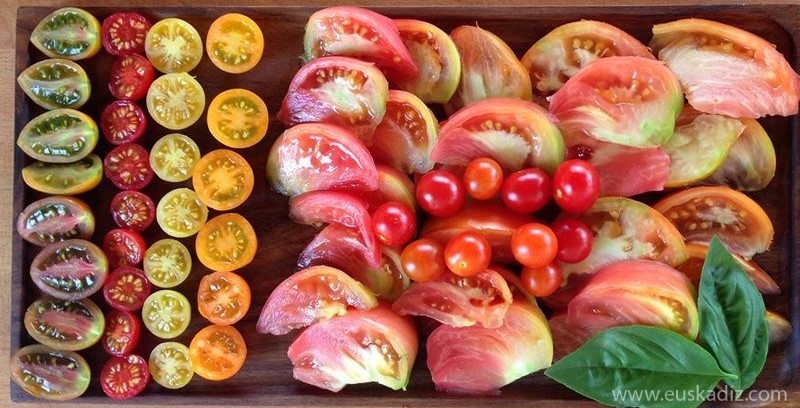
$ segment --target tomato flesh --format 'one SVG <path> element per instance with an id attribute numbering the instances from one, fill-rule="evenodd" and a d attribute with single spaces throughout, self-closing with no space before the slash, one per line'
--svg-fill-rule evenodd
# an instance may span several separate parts
<path id="1" fill-rule="evenodd" d="M 197 301 L 200 314 L 214 324 L 223 325 L 231 325 L 242 319 L 249 309 L 251 297 L 250 288 L 246 281 L 240 276 L 232 272 L 215 272 L 203 277 L 198 288 Z"/>
<path id="2" fill-rule="evenodd" d="M 194 336 L 189 347 L 189 355 L 196 374 L 208 380 L 218 381 L 227 379 L 238 373 L 246 361 L 247 353 L 246 344 L 242 336 L 234 326 L 224 326 L 212 325 L 202 329 Z"/>
<path id="3" fill-rule="evenodd" d="M 133 143 L 129 143 L 118 146 L 108 153 L 103 163 L 105 175 L 111 180 L 114 185 L 123 190 L 139 190 L 147 186 L 153 178 L 153 172 L 150 166 L 148 153 L 141 145 Z"/>
<path id="4" fill-rule="evenodd" d="M 142 270 L 128 266 L 122 266 L 114 271 L 108 278 L 106 283 L 103 288 L 104 297 L 109 306 L 119 310 L 128 311 L 134 311 L 140 309 L 151 292 L 151 284 Z"/>
<path id="5" fill-rule="evenodd" d="M 112 200 L 110 208 L 112 217 L 117 225 L 122 228 L 127 228 L 135 231 L 140 232 L 148 228 L 155 219 L 156 208 L 154 203 L 150 197 L 140 192 L 133 190 L 126 190 L 116 194 Z"/>
<path id="6" fill-rule="evenodd" d="M 376 161 L 392 165 L 396 168 L 407 173 L 423 173 L 429 171 L 433 168 L 433 163 L 430 159 L 430 153 L 436 143 L 438 127 L 438 121 L 431 110 L 418 98 L 411 93 L 390 89 L 386 105 L 386 113 L 372 135 L 370 150 Z"/>
<path id="7" fill-rule="evenodd" d="M 456 91 L 461 77 L 461 62 L 459 58 L 458 50 L 449 35 L 434 25 L 420 20 L 404 19 L 394 20 L 404 44 L 419 69 L 419 74 L 412 79 L 393 80 L 394 85 L 403 90 L 413 93 L 425 103 L 447 103 Z"/>
<path id="8" fill-rule="evenodd" d="M 109 312 L 106 317 L 106 327 L 101 342 L 105 351 L 109 354 L 115 356 L 123 356 L 131 353 L 136 347 L 139 340 L 141 329 L 141 324 L 139 318 L 130 312 L 116 309 Z"/>
<path id="9" fill-rule="evenodd" d="M 110 15 L 103 20 L 102 27 L 102 35 L 103 45 L 106 51 L 112 55 L 120 55 L 143 54 L 145 50 L 145 38 L 152 24 L 147 18 L 140 14 L 132 12 L 119 12 Z"/>
<path id="10" fill-rule="evenodd" d="M 100 375 L 100 380 L 101 386 L 105 394 L 111 398 L 119 400 L 131 398 L 141 393 L 146 387 L 149 380 L 149 372 L 146 360 L 140 356 L 134 354 L 130 354 L 122 357 L 112 356 L 104 365 Z"/>
<path id="11" fill-rule="evenodd" d="M 146 95 L 150 86 L 155 78 L 155 70 L 151 63 L 145 58 L 137 53 L 118 57 L 112 64 L 110 69 L 108 86 L 111 94 L 115 99 L 137 101 L 143 99 Z"/>
<path id="12" fill-rule="evenodd" d="M 104 235 L 103 244 L 103 248 L 112 269 L 122 266 L 135 266 L 141 264 L 145 252 L 147 247 L 143 237 L 133 230 L 120 228 L 111 230 Z"/>
<path id="13" fill-rule="evenodd" d="M 114 145 L 119 145 L 134 142 L 142 136 L 147 127 L 147 121 L 143 111 L 136 103 L 126 100 L 117 100 L 106 106 L 101 115 L 101 128 L 107 140 Z"/>

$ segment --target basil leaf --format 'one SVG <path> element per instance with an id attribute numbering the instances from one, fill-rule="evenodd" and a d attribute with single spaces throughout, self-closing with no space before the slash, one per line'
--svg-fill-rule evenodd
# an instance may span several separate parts
<path id="1" fill-rule="evenodd" d="M 561 359 L 545 371 L 546 375 L 580 394 L 605 404 L 618 406 L 623 405 L 646 407 L 695 407 L 701 404 L 717 383 L 727 375 L 719 367 L 711 354 L 697 344 L 674 332 L 663 328 L 646 326 L 621 326 L 611 328 L 597 334 L 577 350 Z"/>
<path id="2" fill-rule="evenodd" d="M 698 308 L 700 322 L 699 343 L 715 357 L 723 370 L 734 375 L 736 378 L 729 378 L 724 381 L 739 394 L 751 386 L 762 370 L 766 360 L 769 342 L 768 326 L 763 298 L 753 283 L 748 277 L 741 266 L 732 256 L 716 236 L 712 241 L 703 268 L 699 287 Z"/>

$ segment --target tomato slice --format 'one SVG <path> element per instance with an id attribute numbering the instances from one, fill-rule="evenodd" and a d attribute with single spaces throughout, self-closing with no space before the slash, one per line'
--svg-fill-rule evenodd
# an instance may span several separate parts
<path id="1" fill-rule="evenodd" d="M 412 368 L 418 352 L 418 336 L 414 325 L 410 319 L 398 316 L 385 304 L 369 310 L 353 310 L 344 315 L 315 324 L 302 332 L 290 346 L 288 352 L 289 357 L 292 362 L 294 378 L 305 383 L 334 392 L 341 390 L 345 385 L 375 382 L 394 390 L 405 389 L 410 378 Z"/>
<path id="2" fill-rule="evenodd" d="M 80 397 L 88 388 L 91 380 L 89 363 L 76 352 L 59 350 L 38 344 L 34 344 L 22 348 L 16 351 L 11 358 L 10 366 L 11 378 L 23 391 L 37 398 L 54 401 L 63 401 Z"/>
<path id="3" fill-rule="evenodd" d="M 129 229 L 140 232 L 146 229 L 151 225 L 155 218 L 155 205 L 150 197 L 140 192 L 133 190 L 126 190 L 116 194 L 112 200 L 110 210 L 115 223 L 120 227 Z"/>
<path id="4" fill-rule="evenodd" d="M 264 47 L 264 40 L 262 32 L 257 23 L 247 16 L 237 13 L 228 13 L 217 18 L 210 26 L 206 37 L 206 51 L 214 65 L 226 72 L 237 74 L 247 72 L 257 65 L 262 56 Z"/>
<path id="5" fill-rule="evenodd" d="M 187 298 L 180 293 L 173 290 L 165 289 L 154 292 L 146 299 L 142 308 L 142 320 L 149 331 L 156 336 L 163 339 L 171 339 L 176 337 L 183 333 L 189 325 L 191 318 L 191 305 Z"/>
<path id="6" fill-rule="evenodd" d="M 50 58 L 63 58 L 71 60 L 80 60 L 94 56 L 100 50 L 101 34 L 100 23 L 92 14 L 82 9 L 74 7 L 65 7 L 54 11 L 42 19 L 36 26 L 31 34 L 31 43 Z"/>
<path id="7" fill-rule="evenodd" d="M 412 78 L 418 75 L 419 71 L 409 51 L 404 45 L 397 27 L 391 19 L 368 9 L 346 6 L 324 8 L 311 15 L 305 27 L 304 44 L 304 58 L 306 62 L 321 57 L 335 55 L 352 57 L 373 63 L 385 72 L 390 79 Z"/>
<path id="8" fill-rule="evenodd" d="M 297 263 L 298 268 L 306 268 L 313 265 L 330 265 L 354 275 L 365 268 L 375 268 L 375 251 L 380 247 L 366 247 L 361 234 L 357 229 L 346 227 L 340 224 L 332 223 L 320 230 L 314 238 L 299 255 Z"/>
<path id="9" fill-rule="evenodd" d="M 381 249 L 382 258 L 381 263 L 377 268 L 372 267 L 365 263 L 347 268 L 347 266 L 340 268 L 370 289 L 380 299 L 392 302 L 396 300 L 410 285 L 411 281 L 407 273 L 401 263 L 401 257 L 398 249 L 394 249 L 383 245 Z"/>
<path id="10" fill-rule="evenodd" d="M 696 241 L 708 243 L 717 235 L 728 248 L 748 260 L 754 255 L 768 250 L 773 240 L 774 228 L 769 217 L 758 203 L 742 193 L 724 186 L 697 187 L 674 193 L 655 204 L 654 208 L 674 224 L 687 241 Z"/>
<path id="11" fill-rule="evenodd" d="M 54 163 L 70 163 L 84 158 L 90 154 L 96 146 L 99 139 L 97 125 L 90 116 L 73 109 L 56 109 L 37 116 L 28 122 L 19 134 L 17 145 L 31 158 L 45 162 Z"/>
<path id="12" fill-rule="evenodd" d="M 140 309 L 143 305 L 145 300 L 151 293 L 151 284 L 142 270 L 128 266 L 123 266 L 118 268 L 108 277 L 103 289 L 104 297 L 109 306 L 119 310 L 128 311 L 135 311 Z"/>
<path id="13" fill-rule="evenodd" d="M 386 113 L 372 136 L 372 144 L 369 149 L 376 161 L 387 163 L 407 173 L 424 173 L 431 170 L 434 164 L 430 159 L 430 152 L 436 143 L 438 128 L 438 121 L 431 110 L 420 99 L 408 92 L 397 90 L 389 90 Z"/>
<path id="14" fill-rule="evenodd" d="M 72 239 L 48 245 L 38 253 L 31 263 L 30 272 L 31 278 L 36 286 L 45 293 L 56 298 L 66 300 L 76 300 L 88 297 L 100 290 L 104 283 L 108 274 L 108 261 L 103 251 L 91 242 L 80 239 Z"/>
<path id="15" fill-rule="evenodd" d="M 151 167 L 158 177 L 165 181 L 172 182 L 179 182 L 187 180 L 191 178 L 196 165 L 201 156 L 199 147 L 191 138 L 185 135 L 176 133 L 172 133 L 164 136 L 155 142 L 150 151 L 150 163 Z"/>
<path id="16" fill-rule="evenodd" d="M 388 92 L 388 83 L 382 73 L 373 64 L 346 57 L 325 57 L 313 60 L 301 68 L 294 76 L 277 116 L 287 126 L 312 122 L 323 122 L 338 125 L 351 130 L 368 144 L 376 127 L 384 117 Z"/>
<path id="17" fill-rule="evenodd" d="M 146 102 L 149 114 L 156 122 L 167 129 L 176 130 L 184 129 L 195 123 L 202 115 L 205 105 L 205 93 L 200 83 L 186 72 L 165 74 L 154 81 L 148 89 Z"/>
<path id="18" fill-rule="evenodd" d="M 203 225 L 197 235 L 195 246 L 195 251 L 200 262 L 208 268 L 215 271 L 233 271 L 247 266 L 253 259 L 256 253 L 258 246 L 256 235 L 252 226 L 244 217 L 236 213 L 226 213 L 213 218 Z"/>
<path id="19" fill-rule="evenodd" d="M 143 264 L 144 271 L 147 278 L 152 284 L 162 288 L 170 288 L 181 284 L 190 274 L 192 267 L 192 259 L 189 250 L 179 241 L 172 239 L 162 239 L 152 244 L 147 250 L 144 257 Z"/>
<path id="20" fill-rule="evenodd" d="M 53 243 L 75 238 L 90 239 L 95 229 L 95 218 L 90 207 L 82 200 L 67 196 L 52 196 L 40 199 L 28 205 L 18 216 L 16 228 L 18 234 L 28 242 L 43 247 Z"/>
<path id="21" fill-rule="evenodd" d="M 655 59 L 648 48 L 632 36 L 617 27 L 603 22 L 590 20 L 581 20 L 558 26 L 536 42 L 524 55 L 520 62 L 529 70 L 534 92 L 539 95 L 548 96 L 559 89 L 567 80 L 588 64 L 600 58 L 615 56 L 634 56 Z"/>
<path id="22" fill-rule="evenodd" d="M 73 163 L 53 163 L 35 162 L 23 168 L 21 174 L 26 185 L 34 190 L 53 195 L 72 195 L 84 193 L 93 189 L 101 182 L 103 173 L 103 163 L 97 154 L 90 154 L 85 158 Z"/>
<path id="23" fill-rule="evenodd" d="M 146 387 L 149 380 L 149 372 L 146 360 L 140 356 L 135 354 L 131 354 L 124 356 L 112 356 L 105 364 L 100 374 L 100 382 L 104 393 L 113 399 L 119 400 L 131 398 L 141 393 Z"/>
<path id="24" fill-rule="evenodd" d="M 206 221 L 208 216 L 208 207 L 201 201 L 193 190 L 186 188 L 178 188 L 169 192 L 162 197 L 157 206 L 156 215 L 156 219 L 159 226 L 167 235 L 178 238 L 188 237 L 197 233 Z"/>
<path id="25" fill-rule="evenodd" d="M 757 120 L 744 118 L 740 120 L 744 126 L 744 130 L 731 147 L 722 165 L 701 184 L 728 185 L 741 191 L 753 191 L 765 188 L 774 178 L 776 170 L 776 155 L 772 140 Z"/>
<path id="26" fill-rule="evenodd" d="M 497 272 L 491 269 L 487 270 L 471 277 L 461 277 L 449 272 L 434 281 L 413 283 L 394 303 L 392 307 L 399 315 L 410 315 L 425 316 L 454 327 L 465 327 L 479 324 L 487 328 L 496 328 L 502 325 L 507 311 L 512 301 L 512 295 L 508 285 L 503 277 Z"/>
<path id="27" fill-rule="evenodd" d="M 417 207 L 414 183 L 405 172 L 401 171 L 394 167 L 380 163 L 376 165 L 378 177 L 378 189 L 361 196 L 367 201 L 369 210 L 372 212 L 384 203 L 392 201 L 403 203 L 416 214 Z"/>
<path id="28" fill-rule="evenodd" d="M 200 314 L 214 324 L 221 325 L 231 325 L 242 319 L 249 309 L 251 298 L 250 288 L 247 282 L 240 276 L 232 272 L 220 272 L 205 275 L 198 286 L 197 301 Z"/>
<path id="29" fill-rule="evenodd" d="M 134 142 L 140 138 L 144 133 L 147 127 L 147 121 L 143 110 L 135 103 L 128 100 L 117 100 L 106 106 L 101 114 L 101 128 L 106 139 L 111 143 L 115 145 L 119 145 Z"/>
<path id="30" fill-rule="evenodd" d="M 201 37 L 196 28 L 186 21 L 178 18 L 166 18 L 155 23 L 147 32 L 145 40 L 145 52 L 147 57 L 156 69 L 164 73 L 189 72 L 199 64 L 203 54 L 203 45 Z"/>
<path id="31" fill-rule="evenodd" d="M 354 134 L 343 128 L 326 124 L 301 124 L 288 129 L 272 144 L 267 163 L 267 177 L 271 186 L 281 194 L 293 196 L 306 191 L 336 189 L 363 191 L 373 191 L 379 186 L 374 162 L 367 148 Z"/>
<path id="32" fill-rule="evenodd" d="M 119 146 L 110 151 L 104 160 L 104 174 L 111 180 L 114 185 L 123 190 L 139 190 L 147 186 L 153 178 L 153 172 L 150 166 L 148 153 L 141 145 L 133 143 L 128 143 Z"/>
<path id="33" fill-rule="evenodd" d="M 108 231 L 104 237 L 103 242 L 103 249 L 109 261 L 110 268 L 116 268 L 120 266 L 135 266 L 141 263 L 147 247 L 143 237 L 133 230 L 119 228 Z"/>
<path id="34" fill-rule="evenodd" d="M 149 88 L 155 78 L 155 70 L 152 64 L 144 57 L 138 54 L 132 54 L 124 56 L 118 57 L 111 66 L 109 76 L 109 90 L 115 99 L 137 101 L 143 99 L 147 94 Z"/>
<path id="35" fill-rule="evenodd" d="M 85 70 L 75 62 L 63 59 L 47 59 L 33 64 L 20 73 L 17 79 L 20 88 L 38 105 L 48 110 L 63 108 L 78 109 L 88 101 L 91 91 L 91 84 Z"/>
<path id="36" fill-rule="evenodd" d="M 218 149 L 206 154 L 197 163 L 192 174 L 192 184 L 198 196 L 207 206 L 220 211 L 229 210 L 237 207 L 248 199 L 253 189 L 254 183 L 254 175 L 252 169 L 246 159 L 234 151 L 227 149 Z"/>
<path id="37" fill-rule="evenodd" d="M 397 88 L 410 92 L 420 98 L 424 103 L 447 103 L 456 91 L 461 77 L 461 63 L 458 50 L 449 35 L 434 25 L 423 21 L 410 19 L 394 19 L 402 40 L 419 70 L 419 74 L 411 79 L 393 79 L 393 83 Z"/>
<path id="38" fill-rule="evenodd" d="M 141 328 L 140 318 L 130 312 L 122 310 L 116 309 L 109 312 L 106 316 L 106 323 L 101 342 L 105 351 L 109 354 L 115 356 L 122 356 L 130 354 L 136 347 L 140 338 Z"/>
<path id="39" fill-rule="evenodd" d="M 717 114 L 739 118 L 755 118 L 771 115 L 787 116 L 797 114 L 800 100 L 800 78 L 781 53 L 777 51 L 774 45 L 749 32 L 718 22 L 694 18 L 654 25 L 650 47 L 678 78 L 685 92 L 688 103 L 701 112 Z"/>
<path id="40" fill-rule="evenodd" d="M 208 380 L 219 381 L 227 379 L 238 373 L 246 361 L 247 349 L 244 339 L 237 329 L 232 326 L 225 326 L 211 325 L 202 329 L 194 336 L 189 347 L 189 351 L 191 362 L 196 374 Z"/>
<path id="41" fill-rule="evenodd" d="M 378 305 L 378 301 L 372 293 L 360 283 L 339 269 L 326 266 L 313 266 L 292 274 L 277 286 L 271 293 L 263 307 L 256 327 L 258 332 L 276 335 L 284 335 L 293 330 L 309 326 L 317 322 L 348 313 L 348 307 L 359 309 L 372 309 Z"/>
<path id="42" fill-rule="evenodd" d="M 236 88 L 223 91 L 214 98 L 209 106 L 207 113 L 207 124 L 210 132 L 220 143 L 233 148 L 246 148 L 255 145 L 265 137 L 269 121 L 269 114 L 265 102 L 256 94 L 246 89 Z"/>
<path id="43" fill-rule="evenodd" d="M 709 247 L 707 244 L 698 242 L 690 242 L 686 244 L 689 255 L 689 259 L 676 268 L 686 275 L 691 281 L 695 287 L 699 287 L 699 284 L 703 266 Z M 781 292 L 780 287 L 769 274 L 765 271 L 753 260 L 745 260 L 736 254 L 732 254 L 734 259 L 738 261 L 744 270 L 762 294 L 777 294 Z"/>
<path id="44" fill-rule="evenodd" d="M 178 389 L 184 387 L 190 382 L 194 375 L 194 370 L 192 366 L 189 348 L 182 344 L 177 342 L 164 342 L 158 344 L 151 352 L 148 363 L 150 374 L 154 381 L 165 388 L 172 389 Z"/>
<path id="45" fill-rule="evenodd" d="M 102 40 L 105 50 L 112 55 L 118 55 L 143 54 L 145 51 L 145 42 L 146 36 L 153 24 L 144 16 L 138 13 L 132 12 L 118 12 L 108 16 L 103 20 L 102 27 Z"/>
<path id="46" fill-rule="evenodd" d="M 34 340 L 47 346 L 63 350 L 77 351 L 89 348 L 99 340 L 104 330 L 105 320 L 102 311 L 94 302 L 88 299 L 73 301 L 56 299 L 49 297 L 43 297 L 33 302 L 27 309 L 24 316 L 24 325 L 27 332 Z"/>

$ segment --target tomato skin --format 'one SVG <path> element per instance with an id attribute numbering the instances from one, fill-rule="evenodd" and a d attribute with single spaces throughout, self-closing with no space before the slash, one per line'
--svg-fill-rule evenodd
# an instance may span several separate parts
<path id="1" fill-rule="evenodd" d="M 563 274 L 557 263 L 554 262 L 540 268 L 534 268 L 524 267 L 521 274 L 521 279 L 524 289 L 531 295 L 537 297 L 543 297 L 551 295 L 560 287 L 563 280 Z"/>
<path id="2" fill-rule="evenodd" d="M 488 200 L 495 197 L 500 191 L 503 183 L 503 170 L 498 162 L 490 158 L 478 158 L 472 160 L 465 169 L 463 177 L 467 193 L 473 198 L 477 200 Z"/>
<path id="3" fill-rule="evenodd" d="M 115 356 L 123 356 L 131 353 L 136 347 L 139 341 L 141 330 L 141 323 L 139 317 L 128 311 L 116 309 L 109 312 L 106 316 L 106 326 L 101 341 L 104 350 L 109 354 Z"/>
<path id="4" fill-rule="evenodd" d="M 112 64 L 109 75 L 109 82 L 108 87 L 111 94 L 115 99 L 137 101 L 143 99 L 147 94 L 149 88 L 155 78 L 155 70 L 152 64 L 144 57 L 138 54 L 132 54 L 118 57 Z"/>
<path id="5" fill-rule="evenodd" d="M 465 231 L 450 239 L 445 247 L 444 252 L 445 261 L 449 270 L 458 276 L 467 277 L 473 276 L 485 270 L 489 267 L 492 257 L 491 245 L 487 239 L 479 233 L 474 231 Z"/>
<path id="6" fill-rule="evenodd" d="M 128 143 L 116 147 L 108 153 L 103 162 L 103 166 L 106 177 L 110 179 L 114 185 L 123 190 L 140 190 L 147 186 L 151 181 L 153 177 L 153 172 L 149 162 L 149 154 L 141 145 L 134 143 Z"/>
<path id="7" fill-rule="evenodd" d="M 109 261 L 109 264 L 112 269 L 122 266 L 135 266 L 141 264 L 145 252 L 147 248 L 144 238 L 134 230 L 119 228 L 108 231 L 103 240 L 103 249 Z"/>
<path id="8" fill-rule="evenodd" d="M 136 103 L 126 100 L 117 100 L 106 106 L 101 114 L 101 121 L 100 125 L 104 135 L 109 142 L 115 145 L 119 145 L 134 142 L 140 138 L 144 133 L 147 127 L 147 120 L 143 111 Z"/>
<path id="9" fill-rule="evenodd" d="M 133 311 L 141 309 L 146 298 L 151 294 L 152 288 L 151 284 L 144 272 L 140 269 L 128 266 L 121 266 L 111 273 L 106 282 L 103 288 L 103 294 L 107 304 L 116 310 Z"/>
<path id="10" fill-rule="evenodd" d="M 564 211 L 574 214 L 580 214 L 588 210 L 594 203 L 600 194 L 600 177 L 598 171 L 590 164 L 585 160 L 571 159 L 566 161 L 560 165 L 554 174 L 553 179 L 553 199 Z"/>
<path id="11" fill-rule="evenodd" d="M 401 264 L 403 269 L 410 279 L 416 282 L 426 282 L 436 280 L 448 270 L 444 257 L 444 247 L 437 241 L 427 238 L 421 238 L 412 242 L 404 248 L 401 254 Z"/>
<path id="12" fill-rule="evenodd" d="M 130 354 L 123 357 L 113 356 L 106 362 L 100 374 L 100 381 L 103 392 L 112 399 L 118 400 L 129 399 L 141 393 L 146 388 L 150 376 L 146 360 L 141 356 L 134 354 Z"/>
<path id="13" fill-rule="evenodd" d="M 451 173 L 443 170 L 434 170 L 422 176 L 417 183 L 416 188 L 416 195 L 417 201 L 421 208 L 431 215 L 438 217 L 448 217 L 458 212 L 464 204 L 465 200 L 465 189 L 462 180 Z"/>
<path id="14" fill-rule="evenodd" d="M 577 219 L 563 217 L 558 219 L 551 223 L 550 227 L 557 238 L 558 246 L 557 260 L 566 263 L 576 263 L 585 259 L 591 252 L 593 246 L 594 238 L 592 231 L 585 223 Z"/>
<path id="15" fill-rule="evenodd" d="M 103 46 L 109 54 L 118 56 L 120 55 L 143 54 L 145 50 L 145 41 L 146 35 L 152 25 L 148 19 L 139 13 L 131 12 L 118 12 L 108 16 L 103 20 L 102 27 L 102 40 Z"/>
<path id="16" fill-rule="evenodd" d="M 504 179 L 501 190 L 501 198 L 508 209 L 518 213 L 530 213 L 538 211 L 542 208 L 550 201 L 552 188 L 552 183 L 547 173 L 540 169 L 536 168 L 527 168 L 510 174 Z"/>
<path id="17" fill-rule="evenodd" d="M 526 267 L 535 269 L 545 267 L 554 261 L 558 251 L 558 244 L 557 237 L 549 227 L 543 224 L 537 223 L 530 223 L 522 226 L 517 229 L 511 239 L 511 246 L 515 259 Z"/>
<path id="18" fill-rule="evenodd" d="M 120 228 L 128 228 L 140 232 L 148 228 L 155 219 L 156 208 L 154 203 L 150 197 L 143 193 L 133 190 L 126 190 L 118 193 L 113 197 L 110 208 L 111 214 L 114 221 Z"/>
<path id="19" fill-rule="evenodd" d="M 416 217 L 411 208 L 400 202 L 394 201 L 390 201 L 379 206 L 372 215 L 373 225 L 377 238 L 385 245 L 396 247 L 403 245 L 413 238 L 416 231 Z"/>

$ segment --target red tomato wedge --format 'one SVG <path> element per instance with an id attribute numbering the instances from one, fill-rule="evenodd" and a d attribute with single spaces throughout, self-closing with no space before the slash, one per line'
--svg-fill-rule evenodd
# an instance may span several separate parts
<path id="1" fill-rule="evenodd" d="M 375 382 L 395 390 L 406 388 L 418 350 L 418 338 L 416 329 L 411 319 L 398 316 L 385 304 L 370 310 L 353 310 L 344 315 L 317 323 L 305 330 L 289 347 L 288 355 L 293 365 L 294 378 L 305 383 L 334 392 L 340 391 L 345 385 Z"/>
<path id="2" fill-rule="evenodd" d="M 461 63 L 458 50 L 449 35 L 432 24 L 423 21 L 410 19 L 398 19 L 394 21 L 398 29 L 403 42 L 409 51 L 412 58 L 419 69 L 419 74 L 412 79 L 393 80 L 393 84 L 400 89 L 413 93 L 426 103 L 447 103 L 456 91 L 461 77 Z"/>
<path id="3" fill-rule="evenodd" d="M 666 142 L 672 134 L 676 120 L 683 106 L 683 94 L 678 80 L 662 62 L 640 57 L 609 57 L 599 59 L 586 66 L 568 80 L 561 89 L 550 98 L 549 111 L 557 117 L 559 127 L 565 135 L 586 134 L 598 140 L 642 148 L 655 148 Z"/>
<path id="4" fill-rule="evenodd" d="M 553 354 L 555 362 L 577 349 L 592 337 L 593 334 L 586 329 L 582 328 L 576 324 L 572 324 L 568 318 L 566 312 L 554 314 L 548 322 L 554 346 Z"/>
<path id="5" fill-rule="evenodd" d="M 487 328 L 496 328 L 501 326 L 512 300 L 512 294 L 506 281 L 499 273 L 491 269 L 487 270 L 471 277 L 461 277 L 448 272 L 433 281 L 413 283 L 393 304 L 393 310 L 402 315 L 425 316 L 454 327 L 466 327 L 479 324 Z"/>
<path id="6" fill-rule="evenodd" d="M 433 381 L 437 390 L 450 393 L 467 394 L 500 394 L 500 388 L 518 379 L 551 365 L 553 354 L 553 343 L 546 318 L 539 308 L 527 299 L 521 298 L 514 301 L 509 308 L 502 325 L 497 328 L 489 329 L 479 325 L 457 328 L 444 324 L 434 329 L 427 340 L 427 364 Z"/>
<path id="7" fill-rule="evenodd" d="M 420 99 L 408 92 L 397 90 L 389 90 L 386 113 L 372 136 L 372 144 L 369 149 L 376 161 L 389 164 L 407 173 L 424 173 L 430 171 L 433 167 L 433 163 L 430 158 L 430 153 L 436 143 L 438 128 L 438 121 L 431 110 Z"/>
<path id="8" fill-rule="evenodd" d="M 676 268 L 688 277 L 695 287 L 699 287 L 699 284 L 703 266 L 709 247 L 707 243 L 693 242 L 686 243 L 689 259 Z M 734 258 L 738 261 L 744 270 L 762 294 L 777 294 L 781 292 L 780 287 L 769 274 L 765 271 L 753 260 L 745 260 L 736 254 L 732 254 Z"/>
<path id="9" fill-rule="evenodd" d="M 442 126 L 435 146 L 431 152 L 431 158 L 434 162 L 462 166 L 466 166 L 473 158 L 490 157 L 496 161 L 507 171 L 514 171 L 533 166 L 543 168 L 551 174 L 564 159 L 564 143 L 561 133 L 554 123 L 554 119 L 543 107 L 531 102 L 508 98 L 491 98 L 476 102 L 452 115 Z"/>
<path id="10" fill-rule="evenodd" d="M 284 335 L 295 329 L 306 327 L 316 322 L 348 313 L 348 307 L 359 309 L 371 309 L 377 306 L 378 302 L 374 295 L 361 284 L 340 270 L 325 266 L 314 266 L 295 273 L 282 282 L 272 291 L 263 308 L 256 327 L 258 332 L 276 335 Z"/>
<path id="11" fill-rule="evenodd" d="M 615 56 L 635 56 L 654 59 L 648 48 L 633 37 L 615 26 L 602 22 L 590 20 L 581 20 L 560 25 L 540 39 L 526 52 L 521 61 L 530 73 L 534 93 L 543 96 L 547 96 L 560 89 L 564 82 L 574 75 L 583 67 L 600 58 Z"/>
<path id="12" fill-rule="evenodd" d="M 412 57 L 403 42 L 395 22 L 389 18 L 367 9 L 347 6 L 339 6 L 322 9 L 311 15 L 305 28 L 304 43 L 304 58 L 306 62 L 321 57 L 334 55 L 352 57 L 373 63 L 382 70 L 393 80 L 397 79 L 412 78 L 418 75 L 419 71 Z"/>
<path id="13" fill-rule="evenodd" d="M 313 60 L 301 68 L 294 76 L 277 115 L 278 119 L 289 127 L 300 123 L 323 122 L 338 125 L 349 129 L 369 144 L 373 132 L 384 117 L 388 92 L 388 84 L 383 74 L 373 64 L 347 57 L 324 57 Z"/>
<path id="14" fill-rule="evenodd" d="M 400 202 L 406 205 L 415 212 L 417 207 L 414 184 L 407 174 L 394 167 L 383 164 L 376 164 L 376 168 L 378 175 L 378 188 L 373 192 L 368 193 L 364 197 L 369 204 L 369 209 L 372 212 L 385 202 L 394 201 Z"/>
<path id="15" fill-rule="evenodd" d="M 330 224 L 322 229 L 298 256 L 297 268 L 305 268 L 315 265 L 329 265 L 343 270 L 351 274 L 365 267 L 375 267 L 376 252 L 380 247 L 367 247 L 362 240 L 361 233 L 356 229 L 345 227 L 339 224 Z"/>
<path id="16" fill-rule="evenodd" d="M 319 123 L 298 125 L 292 127 L 279 136 L 272 146 L 267 160 L 267 177 L 271 186 L 281 194 L 292 196 L 307 191 L 333 189 L 346 189 L 360 191 L 372 191 L 379 186 L 374 162 L 367 148 L 352 132 L 337 126 Z"/>
<path id="17" fill-rule="evenodd" d="M 800 79 L 781 53 L 777 51 L 775 45 L 749 32 L 718 22 L 694 18 L 689 18 L 653 26 L 653 38 L 650 45 L 653 50 L 677 76 L 686 94 L 689 104 L 701 112 L 719 114 L 739 118 L 755 118 L 771 115 L 787 116 L 797 114 L 800 100 Z"/>

